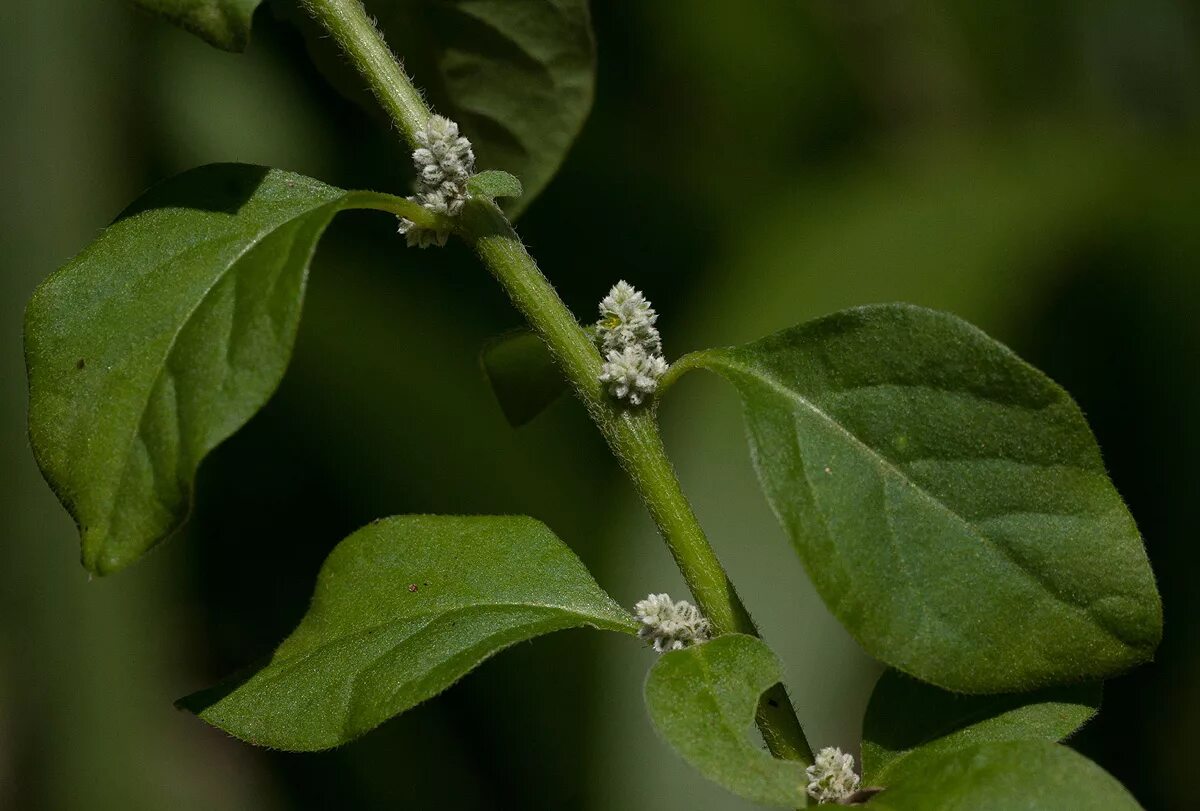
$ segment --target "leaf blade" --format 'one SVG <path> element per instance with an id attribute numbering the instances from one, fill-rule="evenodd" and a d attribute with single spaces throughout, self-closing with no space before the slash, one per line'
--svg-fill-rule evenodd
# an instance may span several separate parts
<path id="1" fill-rule="evenodd" d="M 499 197 L 506 198 L 519 198 L 523 192 L 523 188 L 518 178 L 506 172 L 498 170 L 485 170 L 470 177 L 468 181 L 468 190 L 472 195 L 492 199 Z"/>
<path id="2" fill-rule="evenodd" d="M 869 653 L 891 666 L 944 688 L 961 692 L 1014 692 L 1056 683 L 1102 678 L 1147 660 L 1161 637 L 1161 606 L 1137 528 L 1110 482 L 1085 419 L 1066 393 L 1007 349 L 955 317 L 905 305 L 872 305 L 828 316 L 740 348 L 703 351 L 681 360 L 683 368 L 704 366 L 728 378 L 742 396 L 752 456 L 762 487 L 826 604 Z M 980 654 L 993 666 L 978 668 Z"/>
<path id="3" fill-rule="evenodd" d="M 931 807 L 943 811 L 1007 811 L 1014 808 L 1047 811 L 1069 808 L 1081 811 L 1135 811 L 1142 808 L 1118 781 L 1093 762 L 1064 746 L 1044 741 L 1008 741 L 982 744 L 948 754 L 932 752 L 908 759 L 894 776 L 893 782 L 867 804 L 869 808 L 897 811 L 922 811 Z"/>
<path id="4" fill-rule="evenodd" d="M 760 695 L 781 680 L 781 667 L 776 657 L 762 641 L 746 635 L 728 634 L 696 646 L 664 654 L 652 668 L 645 683 L 645 700 L 652 719 L 663 738 L 687 761 L 708 778 L 744 798 L 768 805 L 795 808 L 808 805 L 806 771 L 801 763 L 774 759 L 749 739 Z"/>
<path id="5" fill-rule="evenodd" d="M 298 175 L 248 165 L 222 164 L 199 168 L 157 186 L 137 201 L 91 244 L 38 287 L 26 311 L 25 330 L 30 397 L 30 438 L 42 473 L 79 525 L 84 565 L 101 575 L 120 570 L 183 525 L 190 509 L 195 471 L 206 454 L 248 420 L 270 397 L 286 369 L 299 320 L 309 262 L 321 233 L 335 214 L 346 208 L 412 205 L 405 201 L 371 193 L 346 192 Z"/>
<path id="6" fill-rule="evenodd" d="M 557 630 L 584 626 L 635 634 L 636 622 L 601 590 L 575 555 L 541 523 L 522 517 L 405 516 L 374 522 L 340 542 L 321 569 L 312 605 L 296 630 L 279 647 L 268 664 L 234 687 L 198 693 L 180 702 L 206 721 L 248 742 L 295 751 L 315 751 L 343 743 L 440 692 L 485 659 L 514 643 Z"/>
<path id="7" fill-rule="evenodd" d="M 521 179 L 523 195 L 503 201 L 504 213 L 515 219 L 538 196 L 559 169 L 588 116 L 593 101 L 595 74 L 595 46 L 587 0 L 473 0 L 469 2 L 424 2 L 420 0 L 367 0 L 364 6 L 438 112 L 458 122 L 464 135 L 470 137 L 481 168 L 502 170 Z M 276 2 L 276 9 L 300 27 L 315 65 L 339 92 L 371 111 L 378 107 L 324 33 L 290 2 Z"/>
<path id="8" fill-rule="evenodd" d="M 262 0 L 133 0 L 135 5 L 153 14 L 160 16 L 199 37 L 215 47 L 232 52 L 241 52 L 245 50 L 249 42 L 253 13 Z"/>
<path id="9" fill-rule="evenodd" d="M 908 756 L 932 752 L 947 754 L 982 743 L 1018 740 L 1045 740 L 1057 742 L 1069 737 L 1095 715 L 1100 706 L 1102 686 L 1098 684 L 1050 688 L 1033 693 L 974 696 L 949 693 L 888 670 L 881 677 L 871 697 L 863 724 L 862 764 L 864 785 L 886 784 L 887 775 L 898 768 Z"/>

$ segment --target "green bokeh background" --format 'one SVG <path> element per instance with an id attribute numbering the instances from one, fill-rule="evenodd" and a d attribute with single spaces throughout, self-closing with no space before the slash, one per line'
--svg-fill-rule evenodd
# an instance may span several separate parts
<path id="1" fill-rule="evenodd" d="M 504 652 L 442 696 L 343 749 L 311 756 L 254 750 L 173 709 L 171 701 L 267 653 L 301 616 L 320 562 L 340 537 L 376 516 L 409 512 L 532 514 L 550 524 L 625 605 L 650 591 L 684 591 L 651 525 L 579 408 L 567 400 L 520 432 L 507 428 L 476 365 L 479 345 L 519 321 L 495 285 L 462 248 L 407 252 L 380 214 L 343 215 L 319 250 L 293 365 L 270 405 L 203 465 L 191 529 L 122 574 L 92 582 L 79 564 L 74 526 L 38 475 L 26 438 L 20 318 L 31 291 L 150 183 L 200 163 L 234 160 L 280 166 L 347 187 L 405 190 L 409 160 L 381 123 L 338 97 L 309 65 L 297 34 L 261 8 L 247 55 L 223 54 L 114 0 L 0 3 L 0 599 L 0 809 L 725 809 L 745 807 L 693 774 L 653 734 L 641 705 L 641 683 L 654 655 L 620 638 L 566 631 Z M 1102 715 L 1073 743 L 1123 780 L 1149 810 L 1192 807 L 1200 729 L 1200 591 L 1194 587 L 1200 432 L 1200 9 L 1186 0 L 801 0 L 597 2 L 592 5 L 600 48 L 596 107 L 560 175 L 521 221 L 522 235 L 570 305 L 584 318 L 617 277 L 642 286 L 659 307 L 668 353 L 746 340 L 850 304 L 900 299 L 952 310 L 1003 339 L 1070 389 L 1090 417 L 1113 475 L 1143 529 L 1165 602 L 1166 634 L 1157 661 L 1109 684 Z M 687 491 L 766 636 L 785 661 L 799 711 L 815 744 L 852 747 L 877 668 L 825 612 L 754 484 L 733 394 L 716 379 L 689 375 L 662 408 L 665 430 Z"/>

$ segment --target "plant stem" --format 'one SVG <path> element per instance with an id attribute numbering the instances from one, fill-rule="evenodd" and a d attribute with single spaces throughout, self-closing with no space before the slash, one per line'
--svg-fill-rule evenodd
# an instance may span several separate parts
<path id="1" fill-rule="evenodd" d="M 362 76 L 366 78 L 373 94 L 397 127 L 411 148 L 415 148 L 414 134 L 431 115 L 429 108 L 386 43 L 358 0 L 301 0 L 309 12 L 329 31 Z"/>
<path id="2" fill-rule="evenodd" d="M 736 593 L 697 520 L 665 451 L 650 408 L 627 408 L 613 402 L 598 380 L 603 362 L 600 353 L 537 266 L 500 210 L 492 202 L 473 198 L 462 212 L 459 233 L 472 247 L 548 347 L 635 486 L 665 540 L 693 596 L 717 634 L 742 633 L 758 636 L 757 629 Z M 303 0 L 308 8 L 336 39 L 411 145 L 413 133 L 423 126 L 431 113 L 357 0 Z M 756 720 L 769 749 L 776 757 L 812 763 L 812 754 L 783 685 L 778 683 L 761 698 Z"/>
<path id="3" fill-rule="evenodd" d="M 666 453 L 650 409 L 630 409 L 614 404 L 598 380 L 602 363 L 600 353 L 549 283 L 500 211 L 491 202 L 472 200 L 464 210 L 461 231 L 525 317 L 545 341 L 636 488 L 666 542 L 692 594 L 717 634 L 742 633 L 758 636 L 758 632 L 695 517 Z M 777 757 L 811 764 L 813 756 L 783 684 L 775 684 L 760 700 L 756 720 L 769 749 Z"/>

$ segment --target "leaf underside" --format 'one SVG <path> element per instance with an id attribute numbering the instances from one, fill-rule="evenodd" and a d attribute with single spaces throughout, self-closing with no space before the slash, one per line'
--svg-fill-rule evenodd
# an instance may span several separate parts
<path id="1" fill-rule="evenodd" d="M 249 42 L 252 17 L 255 10 L 262 0 L 131 0 L 135 5 L 164 18 L 192 33 L 214 46 L 227 51 L 240 52 L 245 50 Z"/>
<path id="2" fill-rule="evenodd" d="M 762 641 L 746 635 L 729 634 L 696 646 L 664 654 L 651 670 L 645 685 L 645 699 L 652 720 L 661 735 L 685 760 L 711 780 L 744 798 L 767 805 L 795 808 L 808 805 L 805 769 L 800 763 L 774 759 L 750 738 L 760 695 L 781 680 L 781 667 L 776 657 Z"/>
<path id="3" fill-rule="evenodd" d="M 30 437 L 42 472 L 80 527 L 84 566 L 101 575 L 123 568 L 182 525 L 190 509 L 195 470 L 205 455 L 242 425 L 264 404 L 282 379 L 295 338 L 310 260 L 318 239 L 335 213 L 346 208 L 411 205 L 405 201 L 368 192 L 345 192 L 300 175 L 248 165 L 220 164 L 194 169 L 147 192 L 93 243 L 38 287 L 26 311 L 25 336 L 30 395 Z"/>
<path id="4" fill-rule="evenodd" d="M 1058 683 L 1101 679 L 1149 659 L 1161 636 L 1161 605 L 1137 528 L 1106 474 L 1096 443 L 1079 409 L 1060 387 L 980 331 L 953 316 L 906 305 L 876 305 L 840 312 L 741 347 L 697 352 L 680 363 L 710 368 L 730 380 L 741 395 L 754 465 L 770 502 L 828 607 L 871 655 L 900 670 L 949 690 L 976 693 L 1020 691 Z"/>
<path id="5" fill-rule="evenodd" d="M 593 98 L 595 51 L 587 0 L 368 0 L 364 4 L 394 52 L 403 56 L 404 64 L 439 113 L 457 121 L 472 142 L 480 168 L 503 170 L 521 179 L 524 195 L 503 201 L 504 212 L 515 218 L 536 198 L 557 171 L 588 116 Z M 276 0 L 274 7 L 301 28 L 314 63 L 338 91 L 370 111 L 379 109 L 359 78 L 337 50 L 336 45 L 290 0 Z"/>
<path id="6" fill-rule="evenodd" d="M 517 330 L 497 337 L 486 344 L 480 354 L 480 364 L 507 421 L 512 427 L 520 427 L 531 421 L 561 397 L 569 388 L 561 371 L 557 367 L 544 342 L 537 334 L 527 330 Z"/>
<path id="7" fill-rule="evenodd" d="M 1102 691 L 1101 684 L 1077 685 L 1049 688 L 1029 693 L 977 696 L 949 693 L 890 670 L 884 673 L 872 694 L 863 724 L 862 771 L 864 785 L 887 785 L 889 773 L 895 771 L 910 755 L 934 753 L 948 754 L 983 743 L 1019 740 L 1061 741 L 1075 732 L 1098 712 Z"/>
<path id="8" fill-rule="evenodd" d="M 342 744 L 445 689 L 491 655 L 519 641 L 561 629 L 585 626 L 633 634 L 638 629 L 632 617 L 606 595 L 571 550 L 541 523 L 525 517 L 404 516 L 377 521 L 342 540 L 323 565 L 309 612 L 265 667 L 241 681 L 190 696 L 179 703 L 208 722 L 247 742 L 288 750 L 313 751 Z"/>

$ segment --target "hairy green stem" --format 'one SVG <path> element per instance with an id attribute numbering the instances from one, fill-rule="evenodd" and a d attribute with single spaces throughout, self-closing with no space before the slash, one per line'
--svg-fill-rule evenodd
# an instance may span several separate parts
<path id="1" fill-rule="evenodd" d="M 430 110 L 358 0 L 300 0 L 320 24 L 328 30 L 360 73 L 367 81 L 372 92 L 411 147 L 415 148 L 414 133 L 431 115 Z"/>
<path id="2" fill-rule="evenodd" d="M 664 448 L 651 409 L 622 407 L 608 396 L 598 379 L 603 361 L 597 348 L 554 290 L 499 209 L 492 202 L 475 198 L 464 208 L 458 233 L 470 244 L 546 344 L 637 489 L 666 542 L 692 594 L 717 634 L 737 632 L 758 636 L 758 631 L 735 591 L 685 497 Z M 413 133 L 423 126 L 431 113 L 357 0 L 303 0 L 306 6 L 334 37 L 411 145 Z M 756 719 L 769 749 L 777 757 L 812 763 L 812 754 L 783 685 L 776 685 L 762 697 Z"/>

